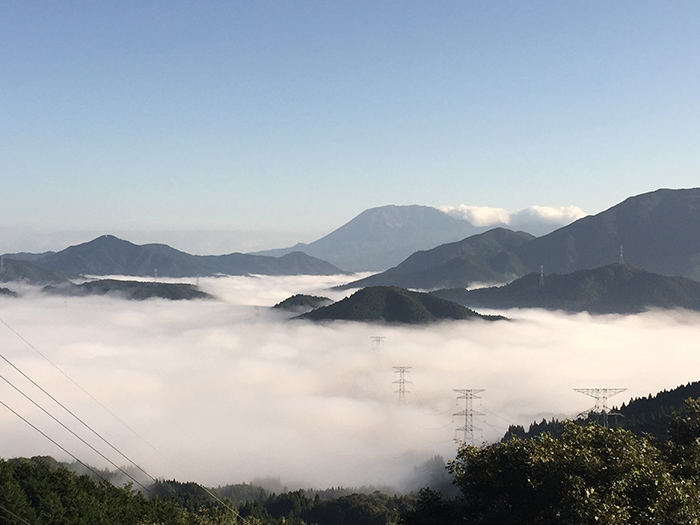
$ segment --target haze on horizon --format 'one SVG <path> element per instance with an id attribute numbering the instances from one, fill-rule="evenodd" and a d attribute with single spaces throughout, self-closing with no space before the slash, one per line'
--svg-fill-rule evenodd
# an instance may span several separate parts
<path id="1" fill-rule="evenodd" d="M 499 440 L 510 424 L 528 425 L 543 418 L 573 417 L 593 406 L 592 399 L 572 391 L 576 388 L 620 387 L 628 390 L 610 400 L 611 406 L 696 380 L 700 315 L 691 312 L 659 311 L 630 316 L 574 314 L 529 310 L 505 312 L 512 322 L 454 322 L 418 327 L 406 327 L 337 322 L 326 324 L 292 321 L 268 307 L 295 293 L 342 296 L 326 287 L 346 281 L 348 277 L 229 277 L 200 279 L 201 287 L 221 300 L 184 302 L 157 300 L 134 302 L 107 297 L 75 298 L 46 297 L 24 286 L 25 298 L 0 300 L 1 332 L 6 343 L 3 355 L 97 429 L 154 476 L 196 481 L 210 486 L 273 477 L 288 486 L 318 487 L 393 484 L 400 488 L 416 466 L 438 454 L 446 460 L 454 458 L 456 429 L 464 422 L 452 415 L 461 410 L 454 388 L 485 388 L 474 408 L 485 414 L 475 420 L 477 442 Z M 7 410 L 2 410 L 3 457 L 48 455 L 67 460 L 66 455 Z M 0 385 L 3 400 L 89 463 L 104 467 L 104 461 L 59 428 L 5 384 Z M 27 341 L 159 450 L 155 451 L 109 415 L 27 345 Z M 3 365 L 3 374 L 63 419 L 68 419 L 14 371 Z M 394 366 L 411 366 L 406 405 L 397 404 Z M 376 335 L 386 338 L 378 347 L 371 342 Z M 118 465 L 124 462 L 107 450 Z"/>

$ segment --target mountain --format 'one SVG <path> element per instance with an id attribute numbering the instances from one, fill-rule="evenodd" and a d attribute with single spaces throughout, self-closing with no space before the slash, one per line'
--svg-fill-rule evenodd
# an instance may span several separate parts
<path id="1" fill-rule="evenodd" d="M 428 249 L 445 243 L 459 240 L 484 230 L 473 226 L 467 221 L 453 217 L 432 207 L 415 205 L 405 206 L 396 206 L 392 205 L 368 209 L 344 225 L 318 240 L 308 244 L 300 244 L 287 248 L 257 252 L 258 255 L 278 256 L 295 251 L 300 251 L 329 262 L 349 271 L 380 271 L 394 266 L 416 251 Z"/>
<path id="2" fill-rule="evenodd" d="M 486 282 L 503 282 L 528 272 L 526 268 L 512 252 L 518 248 L 536 238 L 526 232 L 516 232 L 503 228 L 495 228 L 484 233 L 472 236 L 460 241 L 442 245 L 427 251 L 416 252 L 400 264 L 382 273 L 352 282 L 337 288 L 346 289 L 368 286 L 395 286 L 418 289 L 433 289 L 469 286 L 473 281 Z"/>
<path id="3" fill-rule="evenodd" d="M 50 294 L 68 296 L 109 295 L 117 296 L 132 300 L 144 300 L 150 298 L 160 298 L 172 300 L 211 299 L 214 298 L 191 284 L 130 281 L 107 279 L 86 282 L 78 285 L 70 283 L 64 283 L 60 285 L 44 287 L 43 291 Z"/>
<path id="4" fill-rule="evenodd" d="M 89 242 L 67 248 L 59 252 L 32 259 L 35 265 L 52 272 L 60 272 L 71 277 L 77 277 L 81 275 L 119 275 L 185 277 L 222 274 L 231 275 L 261 274 L 266 275 L 330 275 L 344 273 L 331 264 L 298 252 L 288 254 L 282 257 L 259 256 L 239 253 L 216 256 L 194 256 L 162 244 L 137 245 L 110 235 L 104 235 Z"/>
<path id="5" fill-rule="evenodd" d="M 669 277 L 638 269 L 626 264 L 617 263 L 592 270 L 581 270 L 568 274 L 550 274 L 541 279 L 540 274 L 533 273 L 518 279 L 504 286 L 468 290 L 457 288 L 434 291 L 433 295 L 470 307 L 505 309 L 510 308 L 538 308 L 599 313 L 636 313 L 652 308 L 680 308 L 700 310 L 700 283 L 684 277 Z"/>
<path id="6" fill-rule="evenodd" d="M 588 216 L 537 239 L 517 251 L 518 258 L 532 271 L 538 271 L 541 264 L 547 273 L 569 273 L 578 269 L 595 268 L 619 261 L 622 247 L 624 261 L 646 270 L 664 275 L 680 275 L 700 280 L 700 188 L 687 189 L 663 189 L 629 198 L 617 205 L 596 215 Z"/>
<path id="7" fill-rule="evenodd" d="M 274 305 L 272 308 L 276 309 L 289 311 L 298 314 L 305 313 L 320 307 L 327 306 L 333 302 L 330 298 L 324 297 L 301 294 L 296 294 Z"/>
<path id="8" fill-rule="evenodd" d="M 14 297 L 18 297 L 17 296 L 16 292 L 13 291 L 3 287 L 0 287 L 0 296 Z"/>
<path id="9" fill-rule="evenodd" d="M 425 293 L 413 292 L 397 287 L 383 287 L 379 286 L 363 288 L 349 297 L 328 306 L 322 307 L 302 315 L 296 318 L 318 321 L 325 320 L 341 320 L 411 324 L 424 324 L 442 320 L 485 319 L 491 320 L 502 319 L 502 317 L 484 316 L 453 302 L 438 298 Z"/>
<path id="10" fill-rule="evenodd" d="M 63 273 L 45 269 L 33 263 L 26 260 L 14 260 L 7 256 L 0 256 L 0 282 L 8 282 L 23 281 L 29 284 L 37 285 L 58 284 L 67 281 L 67 277 Z"/>
<path id="11" fill-rule="evenodd" d="M 475 282 L 505 282 L 544 268 L 545 273 L 570 273 L 577 270 L 598 268 L 619 261 L 622 252 L 623 260 L 645 270 L 669 276 L 678 275 L 700 280 L 700 188 L 675 190 L 663 189 L 629 198 L 615 206 L 596 215 L 585 217 L 544 236 L 535 238 L 526 234 L 516 243 L 505 243 L 501 251 L 491 242 L 481 242 L 490 232 L 474 236 L 457 243 L 452 243 L 429 250 L 419 256 L 421 264 L 416 266 L 415 271 L 408 271 L 407 263 L 413 256 L 397 266 L 367 279 L 350 283 L 346 288 L 370 285 L 392 285 L 421 289 L 445 287 L 463 287 Z M 460 250 L 463 243 L 474 248 L 464 251 Z"/>

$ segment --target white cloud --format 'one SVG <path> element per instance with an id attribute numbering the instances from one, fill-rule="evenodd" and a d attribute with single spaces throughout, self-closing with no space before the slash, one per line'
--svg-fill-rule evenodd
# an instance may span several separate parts
<path id="1" fill-rule="evenodd" d="M 566 225 L 587 215 L 584 211 L 575 206 L 558 207 L 536 206 L 531 207 L 517 211 L 511 215 L 511 222 L 516 223 L 540 222 L 560 226 Z"/>
<path id="2" fill-rule="evenodd" d="M 471 206 L 462 204 L 455 206 L 442 206 L 437 209 L 455 217 L 466 220 L 476 227 L 492 227 L 503 226 L 515 230 L 524 230 L 539 236 L 550 232 L 586 216 L 586 213 L 576 206 L 550 207 L 546 206 L 533 206 L 513 212 L 508 211 L 502 208 L 497 208 L 478 206 Z"/>
<path id="3" fill-rule="evenodd" d="M 458 218 L 466 220 L 476 227 L 500 225 L 507 225 L 510 221 L 510 213 L 504 209 L 480 206 L 471 206 L 462 204 L 455 206 L 444 206 L 438 207 L 441 211 Z"/>
<path id="4" fill-rule="evenodd" d="M 455 454 L 455 429 L 464 422 L 452 415 L 460 410 L 454 388 L 486 388 L 474 408 L 487 414 L 476 421 L 477 439 L 498 440 L 510 423 L 526 425 L 545 416 L 573 416 L 593 406 L 593 401 L 572 388 L 625 387 L 629 390 L 610 400 L 616 404 L 698 379 L 693 372 L 699 368 L 700 313 L 654 312 L 631 316 L 570 315 L 529 310 L 508 312 L 515 323 L 457 322 L 421 327 L 382 326 L 353 323 L 314 324 L 289 320 L 267 307 L 297 292 L 328 295 L 323 288 L 345 281 L 343 276 L 329 278 L 283 277 L 200 279 L 201 287 L 220 296 L 221 301 L 173 302 L 158 300 L 131 302 L 108 298 L 65 298 L 32 296 L 21 299 L 0 299 L 0 317 L 172 461 L 164 459 L 91 400 L 3 325 L 3 354 L 155 476 L 197 481 L 211 486 L 269 477 L 321 487 L 399 482 L 418 463 L 439 453 L 448 460 Z M 1 406 L 0 423 L 3 429 L 2 457 L 45 454 L 68 460 L 62 452 Z M 102 466 L 104 462 L 60 429 L 3 383 L 0 392 L 5 401 L 86 461 Z M 73 423 L 21 377 L 3 363 L 2 373 L 67 422 Z M 406 406 L 397 405 L 394 366 L 411 366 Z M 386 336 L 379 348 L 372 345 L 371 336 Z M 80 431 L 93 444 L 95 437 Z M 117 464 L 124 463 L 107 450 Z"/>

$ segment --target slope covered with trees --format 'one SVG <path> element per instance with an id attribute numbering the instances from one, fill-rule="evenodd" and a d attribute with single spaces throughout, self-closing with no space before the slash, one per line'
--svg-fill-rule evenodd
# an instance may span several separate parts
<path id="1" fill-rule="evenodd" d="M 438 298 L 425 293 L 413 292 L 397 287 L 387 287 L 378 286 L 364 288 L 356 292 L 351 296 L 328 306 L 322 307 L 302 315 L 297 318 L 317 321 L 328 320 L 347 320 L 352 321 L 421 324 L 445 320 L 485 319 L 491 320 L 504 319 L 500 317 L 484 316 L 453 302 Z"/>
<path id="2" fill-rule="evenodd" d="M 628 403 L 624 403 L 618 408 L 613 406 L 609 420 L 611 426 L 627 429 L 640 436 L 649 435 L 661 440 L 666 439 L 673 415 L 678 414 L 684 415 L 685 400 L 693 398 L 700 398 L 700 382 L 692 382 L 673 389 L 669 391 L 665 390 L 652 396 L 631 399 Z M 501 441 L 506 441 L 512 438 L 534 438 L 546 432 L 555 436 L 561 435 L 564 428 L 564 422 L 556 419 L 548 421 L 533 422 L 526 431 L 521 425 L 511 425 Z M 586 418 L 577 420 L 580 424 L 599 421 L 599 415 L 591 413 Z"/>
<path id="3" fill-rule="evenodd" d="M 213 299 L 211 295 L 200 290 L 194 285 L 183 283 L 168 283 L 148 281 L 134 281 L 110 279 L 105 279 L 86 282 L 78 285 L 70 283 L 45 287 L 42 291 L 50 294 L 68 296 L 111 295 L 133 300 L 144 300 L 150 298 L 160 298 L 174 300 Z"/>

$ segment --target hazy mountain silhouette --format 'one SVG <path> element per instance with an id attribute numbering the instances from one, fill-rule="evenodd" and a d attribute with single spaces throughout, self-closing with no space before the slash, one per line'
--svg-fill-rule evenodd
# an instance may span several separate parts
<path id="1" fill-rule="evenodd" d="M 684 277 L 669 277 L 646 271 L 624 264 L 614 264 L 591 270 L 581 270 L 568 274 L 550 274 L 541 279 L 538 273 L 529 274 L 504 286 L 478 289 L 468 291 L 463 288 L 439 290 L 432 294 L 469 307 L 504 309 L 511 308 L 538 308 L 574 311 L 588 311 L 594 313 L 633 313 L 655 308 L 700 310 L 700 283 Z"/>
<path id="2" fill-rule="evenodd" d="M 491 316 L 483 316 L 459 304 L 423 293 L 410 291 L 397 287 L 383 287 L 379 286 L 363 288 L 349 297 L 325 307 L 320 307 L 297 318 L 320 321 L 325 320 L 348 320 L 353 321 L 419 324 L 435 322 L 441 320 L 485 319 L 494 320 L 504 318 Z"/>
<path id="3" fill-rule="evenodd" d="M 473 226 L 465 220 L 455 218 L 432 207 L 415 205 L 405 206 L 395 206 L 391 205 L 369 209 L 334 231 L 318 240 L 308 244 L 298 244 L 292 247 L 258 252 L 256 254 L 278 256 L 294 251 L 300 251 L 329 262 L 348 271 L 380 271 L 394 266 L 416 251 L 428 249 L 447 242 L 456 241 L 485 230 Z"/>
<path id="4" fill-rule="evenodd" d="M 89 242 L 67 248 L 59 252 L 47 254 L 33 259 L 33 264 L 50 271 L 63 273 L 72 277 L 83 275 L 118 275 L 184 277 L 214 275 L 218 274 L 235 275 L 259 274 L 268 275 L 330 275 L 344 273 L 340 269 L 328 263 L 302 253 L 294 252 L 281 257 L 260 256 L 238 253 L 215 256 L 194 256 L 162 244 L 137 245 L 110 235 L 104 235 Z"/>

